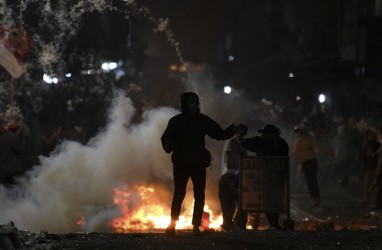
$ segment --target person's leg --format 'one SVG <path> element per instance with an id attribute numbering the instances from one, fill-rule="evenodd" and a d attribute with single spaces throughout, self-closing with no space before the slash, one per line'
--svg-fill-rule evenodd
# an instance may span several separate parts
<path id="1" fill-rule="evenodd" d="M 173 168 L 174 186 L 174 192 L 171 207 L 171 221 L 169 226 L 167 227 L 166 232 L 170 234 L 175 233 L 176 220 L 177 221 L 178 221 L 181 210 L 181 206 L 186 194 L 186 188 L 189 176 L 188 172 L 181 169 L 179 169 L 175 167 Z"/>
<path id="2" fill-rule="evenodd" d="M 223 218 L 223 222 L 222 227 L 224 229 L 233 229 L 233 218 L 235 211 L 236 208 L 235 203 L 235 198 L 232 193 L 230 189 L 230 185 L 232 185 L 228 182 L 231 181 L 223 175 L 220 179 L 219 182 L 219 198 L 221 206 Z"/>
<path id="3" fill-rule="evenodd" d="M 316 206 L 319 205 L 320 201 L 320 194 L 317 179 L 318 168 L 318 164 L 317 159 L 312 159 L 303 163 L 302 168 L 303 173 L 305 177 L 308 188 L 310 195 L 314 202 L 312 206 Z"/>
<path id="4" fill-rule="evenodd" d="M 206 175 L 206 169 L 204 168 L 199 167 L 192 170 L 191 177 L 192 183 L 193 181 L 194 201 L 194 206 L 192 224 L 195 228 L 200 226 L 204 208 L 205 197 Z"/>
<path id="5" fill-rule="evenodd" d="M 368 207 L 370 202 L 370 194 L 369 189 L 373 184 L 374 181 L 376 177 L 376 170 L 372 169 L 365 171 L 365 178 L 364 195 L 364 200 L 363 207 Z"/>
<path id="6" fill-rule="evenodd" d="M 382 180 L 379 180 L 378 187 L 378 189 L 376 197 L 376 207 L 377 209 L 381 209 L 382 207 Z"/>
<path id="7" fill-rule="evenodd" d="M 279 218 L 280 214 L 278 213 L 267 213 L 265 214 L 269 223 L 270 227 L 272 227 L 276 229 L 281 229 L 281 226 L 279 224 Z"/>
<path id="8" fill-rule="evenodd" d="M 248 213 L 246 212 L 241 211 L 241 212 L 238 210 L 234 219 L 235 229 L 240 230 L 246 230 L 246 227 L 248 219 Z"/>

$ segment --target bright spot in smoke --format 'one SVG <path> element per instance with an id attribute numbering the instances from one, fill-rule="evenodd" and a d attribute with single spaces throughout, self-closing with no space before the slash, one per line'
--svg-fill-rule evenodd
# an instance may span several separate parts
<path id="1" fill-rule="evenodd" d="M 235 60 L 235 57 L 233 55 L 229 55 L 228 57 L 228 61 L 232 61 L 231 62 Z"/>
<path id="2" fill-rule="evenodd" d="M 289 73 L 288 77 L 291 78 L 295 77 L 294 76 L 294 74 L 293 73 Z"/>
<path id="3" fill-rule="evenodd" d="M 296 101 L 300 101 L 301 99 L 301 98 L 298 94 L 296 97 Z"/>
<path id="4" fill-rule="evenodd" d="M 326 96 L 324 94 L 320 94 L 318 97 L 318 101 L 321 103 L 324 103 L 326 99 Z"/>
<path id="5" fill-rule="evenodd" d="M 229 94 L 231 93 L 232 89 L 230 86 L 225 86 L 224 89 L 224 93 Z"/>
<path id="6" fill-rule="evenodd" d="M 71 73 L 67 73 L 64 75 L 68 78 L 69 78 L 73 75 Z"/>

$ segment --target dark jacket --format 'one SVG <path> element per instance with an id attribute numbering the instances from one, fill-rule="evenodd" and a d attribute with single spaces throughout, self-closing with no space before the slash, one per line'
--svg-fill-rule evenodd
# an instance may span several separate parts
<path id="1" fill-rule="evenodd" d="M 278 136 L 272 142 L 267 144 L 263 138 L 259 136 L 254 136 L 256 137 L 248 138 L 244 139 L 241 144 L 247 150 L 255 153 L 259 156 L 288 156 L 289 152 L 289 147 L 287 142 L 282 138 Z"/>
<path id="2" fill-rule="evenodd" d="M 209 117 L 200 113 L 195 113 L 183 112 L 175 116 L 170 119 L 166 128 L 161 138 L 162 146 L 167 153 L 172 153 L 171 159 L 175 167 L 196 167 L 201 166 L 206 167 L 210 165 L 209 153 L 205 146 L 205 137 L 207 134 L 210 138 L 218 140 L 225 140 L 234 136 L 234 132 L 231 126 L 230 126 L 224 130 L 213 120 Z"/>
<path id="3" fill-rule="evenodd" d="M 0 137 L 0 178 L 5 178 L 20 174 L 24 171 L 23 170 L 20 157 L 21 153 L 21 143 L 20 139 L 17 134 L 11 131 L 8 131 L 3 133 Z"/>

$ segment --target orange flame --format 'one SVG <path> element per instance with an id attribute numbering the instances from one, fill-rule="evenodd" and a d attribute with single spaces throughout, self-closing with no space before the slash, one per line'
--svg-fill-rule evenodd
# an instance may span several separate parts
<path id="1" fill-rule="evenodd" d="M 161 197 L 155 197 L 154 191 L 154 187 L 136 186 L 131 190 L 124 188 L 114 188 L 114 204 L 118 206 L 122 214 L 123 215 L 112 220 L 112 226 L 117 232 L 138 231 L 144 230 L 165 229 L 170 221 L 170 207 L 159 204 L 158 199 Z M 209 219 L 207 224 L 202 225 L 204 229 L 218 228 L 222 222 L 222 218 L 221 216 L 216 219 L 211 211 L 206 204 L 204 211 L 207 216 L 203 219 Z M 186 229 L 191 228 L 192 209 L 185 209 L 177 222 L 177 229 Z"/>

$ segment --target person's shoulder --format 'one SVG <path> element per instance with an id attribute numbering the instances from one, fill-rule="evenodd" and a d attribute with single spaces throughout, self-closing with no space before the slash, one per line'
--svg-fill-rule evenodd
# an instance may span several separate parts
<path id="1" fill-rule="evenodd" d="M 283 137 L 279 137 L 279 140 L 284 144 L 288 145 L 288 143 Z"/>
<path id="2" fill-rule="evenodd" d="M 183 117 L 182 113 L 178 113 L 180 114 L 177 114 L 173 116 L 169 119 L 169 121 L 173 121 L 181 119 Z"/>
<path id="3" fill-rule="evenodd" d="M 207 115 L 202 113 L 198 113 L 198 117 L 201 117 L 199 118 L 203 119 L 214 120 L 209 116 Z"/>

